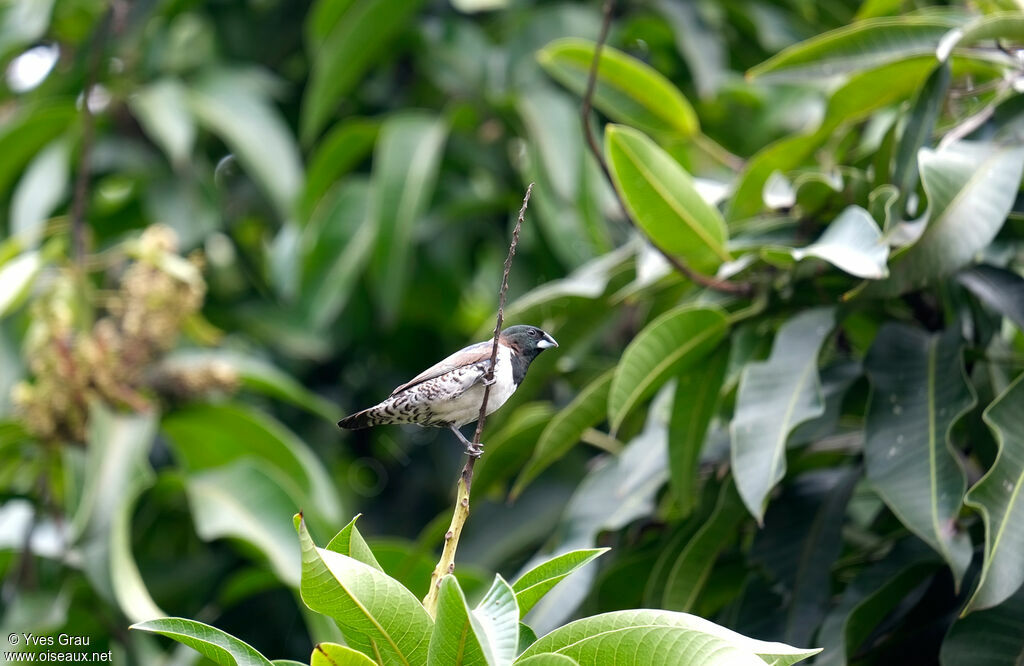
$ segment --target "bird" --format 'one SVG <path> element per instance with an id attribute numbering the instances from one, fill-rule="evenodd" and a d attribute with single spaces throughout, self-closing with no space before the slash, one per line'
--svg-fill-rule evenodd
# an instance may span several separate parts
<path id="1" fill-rule="evenodd" d="M 495 372 L 489 382 L 487 377 L 491 362 L 493 339 L 470 345 L 454 353 L 393 390 L 390 396 L 378 404 L 345 417 L 337 423 L 341 429 L 358 430 L 386 424 L 414 424 L 424 427 L 448 428 L 456 435 L 471 456 L 478 457 L 482 454 L 482 445 L 476 445 L 465 438 L 459 428 L 478 419 L 486 385 L 491 385 L 486 412 L 488 416 L 498 409 L 511 397 L 523 380 L 531 363 L 545 349 L 559 346 L 554 338 L 540 328 L 529 325 L 515 325 L 503 330 L 498 337 L 498 349 Z"/>

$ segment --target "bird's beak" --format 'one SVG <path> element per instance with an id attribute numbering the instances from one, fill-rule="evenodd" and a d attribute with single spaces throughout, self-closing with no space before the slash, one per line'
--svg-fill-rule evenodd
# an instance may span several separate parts
<path id="1" fill-rule="evenodd" d="M 549 335 L 545 333 L 543 338 L 537 342 L 537 348 L 543 349 L 555 347 L 557 348 L 559 346 L 557 342 L 554 338 Z"/>

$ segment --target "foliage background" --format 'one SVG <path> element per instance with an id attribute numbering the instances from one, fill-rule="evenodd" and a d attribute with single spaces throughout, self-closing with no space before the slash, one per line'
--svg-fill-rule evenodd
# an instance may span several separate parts
<path id="1" fill-rule="evenodd" d="M 943 65 L 934 57 L 941 38 L 983 12 L 1020 11 L 1011 1 L 935 7 L 926 2 L 648 1 L 620 7 L 607 42 L 663 75 L 684 97 L 657 87 L 597 99 L 598 116 L 647 131 L 646 165 L 669 155 L 699 180 L 687 186 L 725 211 L 704 210 L 702 224 L 725 220 L 737 281 L 754 285 L 750 300 L 699 288 L 672 271 L 630 226 L 584 137 L 579 114 L 580 70 L 554 40 L 598 38 L 602 15 L 595 3 L 370 0 L 295 2 L 10 1 L 0 11 L 0 60 L 8 73 L 0 91 L 0 227 L 7 233 L 0 249 L 0 570 L 4 571 L 2 629 L 90 635 L 131 663 L 188 663 L 192 653 L 125 630 L 129 622 L 167 613 L 213 623 L 274 657 L 306 658 L 312 642 L 336 637 L 336 629 L 302 608 L 296 593 L 299 552 L 290 516 L 301 507 L 319 543 L 356 515 L 383 567 L 412 589 L 424 591 L 448 517 L 461 450 L 447 433 L 410 427 L 340 434 L 335 419 L 378 400 L 438 357 L 487 335 L 512 218 L 528 181 L 538 183 L 512 275 L 510 322 L 542 325 L 562 346 L 538 359 L 516 397 L 488 423 L 473 510 L 459 553 L 459 579 L 472 597 L 497 570 L 509 577 L 541 554 L 602 544 L 614 550 L 558 587 L 528 620 L 539 635 L 576 615 L 643 606 L 693 612 L 758 638 L 827 647 L 817 662 L 891 663 L 896 654 L 960 664 L 967 645 L 994 663 L 1023 649 L 1000 628 L 1022 616 L 1020 501 L 998 497 L 962 500 L 1004 449 L 1005 483 L 1020 490 L 1022 391 L 1009 392 L 1022 364 L 1020 169 L 1020 16 L 997 14 L 1005 52 L 983 33 Z M 711 274 L 721 264 L 646 211 L 659 202 L 620 182 L 633 216 L 651 239 Z M 815 43 L 789 60 L 768 58 L 814 35 L 881 16 L 900 16 L 891 35 L 867 32 L 849 49 Z M 945 201 L 951 230 L 915 255 L 910 212 Z M 932 182 L 918 172 L 917 147 L 934 147 L 951 132 L 977 141 L 977 150 L 936 154 Z M 836 253 L 797 253 L 843 216 L 857 217 Z M 652 375 L 655 361 L 711 329 L 706 353 Z M 918 447 L 896 462 L 864 454 L 874 436 L 883 448 L 906 436 Z M 960 620 L 985 563 L 996 594 Z M 23 90 L 25 50 L 54 68 L 38 85 Z M 997 562 L 983 520 L 983 506 L 1007 526 Z M 782 455 L 784 465 L 737 461 L 738 450 Z M 850 275 L 891 278 L 846 301 L 862 281 Z M 75 253 L 75 218 L 85 223 L 85 252 Z M 609 162 L 620 181 L 627 167 L 609 146 Z M 154 330 L 130 331 L 132 307 Z M 894 247 L 878 257 L 880 226 Z M 778 446 L 739 439 L 776 434 Z M 939 508 L 907 514 L 924 497 Z M 892 410 L 879 400 L 880 386 L 892 391 Z"/>

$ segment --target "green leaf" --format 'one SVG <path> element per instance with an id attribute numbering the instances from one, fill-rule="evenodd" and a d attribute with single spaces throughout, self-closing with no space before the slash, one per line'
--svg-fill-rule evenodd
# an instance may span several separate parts
<path id="1" fill-rule="evenodd" d="M 377 663 L 364 654 L 346 646 L 333 643 L 320 643 L 315 646 L 310 659 L 310 666 L 372 666 Z"/>
<path id="2" fill-rule="evenodd" d="M 298 148 L 287 124 L 278 111 L 247 80 L 243 72 L 213 68 L 189 87 L 187 99 L 189 107 L 201 124 L 219 136 L 235 154 L 243 166 L 264 191 L 282 218 L 290 218 L 302 186 L 303 170 Z"/>
<path id="3" fill-rule="evenodd" d="M 960 272 L 957 276 L 957 280 L 983 302 L 1012 321 L 1020 330 L 1024 332 L 1024 278 L 1014 272 L 987 265 L 979 265 Z"/>
<path id="4" fill-rule="evenodd" d="M 84 569 L 95 590 L 108 601 L 114 602 L 129 619 L 136 621 L 142 618 L 164 615 L 149 595 L 133 557 L 131 547 L 131 519 L 138 496 L 153 483 L 154 477 L 148 458 L 156 431 L 157 415 L 153 413 L 127 415 L 116 413 L 99 403 L 92 403 L 89 413 L 84 481 L 71 526 L 73 541 L 81 550 Z"/>
<path id="5" fill-rule="evenodd" d="M 308 145 L 317 136 L 340 101 L 352 91 L 372 65 L 380 62 L 382 56 L 388 53 L 394 40 L 409 23 L 421 4 L 421 0 L 352 0 L 344 2 L 333 0 L 319 0 L 310 13 L 307 28 L 307 48 L 312 62 L 308 85 L 303 96 L 300 121 L 302 141 Z"/>
<path id="6" fill-rule="evenodd" d="M 787 485 L 781 497 L 773 502 L 766 515 L 764 529 L 759 531 L 752 547 L 752 562 L 771 573 L 784 593 L 784 632 L 781 636 L 784 641 L 798 643 L 810 640 L 824 616 L 831 597 L 830 590 L 833 567 L 842 550 L 844 517 L 855 485 L 861 477 L 860 469 L 851 467 L 834 467 L 804 473 Z"/>
<path id="7" fill-rule="evenodd" d="M 170 617 L 135 623 L 131 629 L 164 635 L 193 649 L 220 666 L 271 666 L 271 662 L 248 644 L 212 626 L 199 622 L 181 618 Z"/>
<path id="8" fill-rule="evenodd" d="M 661 607 L 667 610 L 689 611 L 693 610 L 720 552 L 725 549 L 735 536 L 737 528 L 746 515 L 745 508 L 736 491 L 734 484 L 730 478 L 721 488 L 713 511 L 679 553 L 668 572 L 664 585 Z"/>
<path id="9" fill-rule="evenodd" d="M 161 427 L 181 465 L 191 472 L 222 466 L 241 458 L 253 458 L 264 461 L 274 471 L 278 484 L 301 506 L 330 522 L 340 522 L 342 515 L 340 503 L 329 476 L 320 461 L 307 445 L 281 424 L 266 414 L 239 404 L 197 404 L 175 410 L 162 419 Z"/>
<path id="10" fill-rule="evenodd" d="M 5 316 L 23 303 L 42 267 L 41 255 L 37 250 L 24 253 L 0 266 L 0 317 Z"/>
<path id="11" fill-rule="evenodd" d="M 885 281 L 872 284 L 864 293 L 873 296 L 891 296 L 924 286 L 934 279 L 950 273 L 972 260 L 977 252 L 989 244 L 1002 226 L 1013 204 L 1024 167 L 1024 148 L 1017 146 L 1002 146 L 965 142 L 959 142 L 937 151 L 922 149 L 918 156 L 923 184 L 929 202 L 926 227 L 916 242 L 896 252 L 890 259 L 890 277 Z"/>
<path id="12" fill-rule="evenodd" d="M 689 102 L 669 80 L 645 63 L 611 47 L 606 46 L 602 49 L 594 98 L 594 106 L 614 120 L 650 132 L 666 132 L 688 136 L 698 131 L 697 117 Z M 595 44 L 586 40 L 567 38 L 552 42 L 538 52 L 538 61 L 550 75 L 576 94 L 582 96 L 585 92 L 590 69 L 594 58 Z"/>
<path id="13" fill-rule="evenodd" d="M 763 642 L 748 638 L 704 619 L 684 613 L 643 609 L 611 612 L 578 620 L 557 629 L 541 638 L 524 652 L 517 664 L 536 654 L 553 652 L 574 658 L 583 666 L 597 666 L 613 663 L 617 666 L 648 666 L 652 664 L 684 663 L 703 666 L 726 665 L 735 666 L 764 664 L 766 660 L 778 666 L 793 664 L 815 654 L 821 650 L 804 650 L 777 643 Z"/>
<path id="14" fill-rule="evenodd" d="M 141 88 L 129 98 L 129 107 L 141 126 L 158 146 L 162 149 L 173 164 L 179 167 L 185 167 L 192 155 L 196 137 L 195 121 L 189 108 L 188 99 L 188 89 L 176 78 L 163 78 Z"/>
<path id="15" fill-rule="evenodd" d="M 762 522 L 766 498 L 771 490 L 784 476 L 786 467 L 785 452 L 787 437 L 796 426 L 821 415 L 825 411 L 818 370 L 818 353 L 835 324 L 834 308 L 816 308 L 797 314 L 779 329 L 768 361 L 747 364 L 741 375 L 736 402 L 735 415 L 730 425 L 732 440 L 731 456 L 733 471 L 741 497 L 753 516 Z"/>
<path id="16" fill-rule="evenodd" d="M 880 66 L 890 62 L 933 53 L 941 40 L 957 24 L 955 20 L 946 17 L 917 15 L 865 20 L 822 34 L 790 47 L 748 71 L 747 77 L 778 81 L 782 80 L 797 81 L 819 78 L 827 78 Z"/>
<path id="17" fill-rule="evenodd" d="M 604 420 L 607 413 L 608 398 L 614 371 L 614 368 L 604 373 L 585 387 L 566 407 L 558 412 L 548 423 L 541 434 L 532 456 L 520 474 L 511 491 L 511 498 L 517 498 L 524 488 L 551 464 L 560 459 L 580 440 L 584 432 Z"/>
<path id="18" fill-rule="evenodd" d="M 929 146 L 936 121 L 941 110 L 952 76 L 952 65 L 948 60 L 939 64 L 931 74 L 915 100 L 896 151 L 892 182 L 900 192 L 896 210 L 899 215 L 904 215 L 906 198 L 916 189 L 918 180 L 917 157 L 921 148 Z"/>
<path id="19" fill-rule="evenodd" d="M 486 447 L 487 455 L 478 460 L 474 477 L 473 486 L 477 491 L 486 493 L 491 487 L 511 476 L 524 467 L 542 433 L 555 415 L 554 407 L 547 402 L 532 402 L 518 407 L 508 418 L 499 430 L 487 436 Z"/>
<path id="20" fill-rule="evenodd" d="M 915 537 L 909 537 L 898 542 L 884 559 L 863 570 L 846 586 L 837 606 L 826 616 L 816 640 L 823 646 L 823 652 L 815 661 L 816 666 L 846 666 L 848 657 L 853 656 L 876 628 L 890 617 L 890 613 L 908 599 L 910 594 L 930 577 L 939 565 L 934 553 Z"/>
<path id="21" fill-rule="evenodd" d="M 543 654 L 536 654 L 525 659 L 516 660 L 515 664 L 523 666 L 579 666 L 579 662 L 571 658 L 561 654 L 553 653 L 545 653 Z"/>
<path id="22" fill-rule="evenodd" d="M 611 549 L 605 548 L 575 550 L 561 554 L 534 567 L 520 576 L 511 587 L 515 592 L 521 617 L 525 616 L 548 591 L 569 575 Z"/>
<path id="23" fill-rule="evenodd" d="M 20 104 L 15 112 L 5 120 L 0 129 L 0 155 L 4 156 L 0 163 L 0 192 L 6 192 L 10 184 L 18 175 L 24 166 L 37 155 L 41 149 L 66 131 L 79 116 L 73 102 L 61 100 L 48 102 L 44 104 Z"/>
<path id="24" fill-rule="evenodd" d="M 1020 528 L 1024 523 L 1024 406 L 1024 374 L 1016 379 L 985 411 L 983 416 L 1000 446 L 995 462 L 985 475 L 966 495 L 966 502 L 980 511 L 985 523 L 985 545 L 983 566 L 978 587 L 969 601 L 964 612 L 994 607 L 1004 602 L 1024 583 L 1024 533 Z"/>
<path id="25" fill-rule="evenodd" d="M 42 37 L 46 32 L 50 22 L 55 0 L 14 0 L 3 4 L 3 11 L 0 15 L 0 58 L 4 58 L 6 63 L 6 57 L 11 50 L 34 42 Z"/>
<path id="26" fill-rule="evenodd" d="M 1004 666 L 1008 664 L 1018 664 L 1024 649 L 1024 632 L 1020 632 L 1020 619 L 1024 614 L 1024 587 L 1006 601 L 994 608 L 974 613 L 959 619 L 953 624 L 942 643 L 940 658 L 941 666 L 959 666 L 965 664 L 972 666 Z"/>
<path id="27" fill-rule="evenodd" d="M 850 206 L 837 216 L 817 241 L 803 248 L 786 248 L 779 246 L 769 246 L 761 250 L 762 257 L 775 265 L 786 266 L 809 257 L 821 259 L 854 276 L 870 279 L 881 279 L 888 276 L 887 262 L 889 247 L 877 225 L 869 213 L 859 206 Z"/>
<path id="28" fill-rule="evenodd" d="M 669 426 L 668 446 L 670 481 L 674 494 L 684 517 L 692 511 L 696 504 L 697 486 L 697 465 L 704 443 L 708 426 L 717 409 L 728 364 L 730 347 L 724 344 L 716 351 L 682 372 L 677 378 Z"/>
<path id="29" fill-rule="evenodd" d="M 300 204 L 300 220 L 308 220 L 323 197 L 342 176 L 350 171 L 369 155 L 372 150 L 378 133 L 379 125 L 376 121 L 362 118 L 355 118 L 340 122 L 318 143 L 308 165 L 306 181 Z"/>
<path id="30" fill-rule="evenodd" d="M 430 666 L 490 666 L 483 629 L 474 615 L 470 612 L 465 597 L 454 576 L 448 575 L 442 579 L 436 618 L 431 636 L 426 664 Z"/>
<path id="31" fill-rule="evenodd" d="M 372 567 L 382 572 L 384 571 L 376 559 L 372 551 L 356 527 L 356 522 L 362 514 L 357 514 L 345 527 L 341 529 L 327 545 L 325 549 L 348 556 Z"/>
<path id="32" fill-rule="evenodd" d="M 643 329 L 626 348 L 615 371 L 609 395 L 609 418 L 614 432 L 618 429 L 626 415 L 672 376 L 681 372 L 709 354 L 724 336 L 729 324 L 726 315 L 717 308 L 686 304 L 662 314 Z"/>
<path id="33" fill-rule="evenodd" d="M 370 217 L 371 188 L 367 179 L 350 178 L 328 195 L 310 222 L 302 231 L 300 246 L 302 261 L 300 298 L 307 319 L 315 330 L 322 331 L 335 322 L 346 306 L 372 254 L 377 235 L 376 220 Z"/>
<path id="34" fill-rule="evenodd" d="M 265 462 L 240 459 L 231 464 L 188 475 L 185 481 L 185 488 L 190 504 L 196 531 L 201 538 L 208 541 L 225 537 L 235 537 L 252 544 L 266 557 L 277 577 L 289 585 L 298 586 L 300 579 L 300 555 L 298 545 L 292 536 L 291 517 L 297 509 L 295 502 L 265 469 Z"/>
<path id="35" fill-rule="evenodd" d="M 415 112 L 405 112 L 388 118 L 382 125 L 374 157 L 373 176 L 372 213 L 378 233 L 373 269 L 381 308 L 386 320 L 391 321 L 397 315 L 410 272 L 409 265 L 412 260 L 413 233 L 417 221 L 427 208 L 433 193 L 447 132 L 445 121 L 430 114 Z"/>
<path id="36" fill-rule="evenodd" d="M 887 323 L 879 332 L 864 364 L 872 389 L 866 417 L 864 450 L 867 479 L 903 524 L 937 551 L 950 566 L 958 587 L 973 553 L 967 535 L 957 529 L 956 519 L 961 507 L 966 486 L 964 471 L 949 440 L 949 432 L 954 422 L 974 405 L 975 399 L 964 372 L 959 333 L 954 327 L 942 335 L 933 335 L 903 324 Z"/>
<path id="37" fill-rule="evenodd" d="M 16 238 L 23 249 L 35 249 L 41 239 L 46 221 L 69 192 L 71 143 L 65 139 L 58 139 L 45 148 L 31 161 L 12 195 L 10 219 L 10 235 Z"/>
<path id="38" fill-rule="evenodd" d="M 605 132 L 605 152 L 614 183 L 631 215 L 656 245 L 667 252 L 682 257 L 691 268 L 703 272 L 714 272 L 722 262 L 730 261 L 731 257 L 725 248 L 728 236 L 721 214 L 701 197 L 689 175 L 673 158 L 642 133 L 624 126 L 610 125 Z"/>
<path id="39" fill-rule="evenodd" d="M 1024 41 L 1024 15 L 1019 10 L 1009 12 L 1000 12 L 976 18 L 962 27 L 951 31 L 946 35 L 936 49 L 936 56 L 941 60 L 947 60 L 954 49 L 983 41 L 1004 39 L 1019 42 Z"/>
<path id="40" fill-rule="evenodd" d="M 496 575 L 491 587 L 472 613 L 484 644 L 488 662 L 492 666 L 508 666 L 516 657 L 519 639 L 519 624 L 520 612 L 517 602 L 517 596 L 513 589 L 500 575 Z"/>
<path id="41" fill-rule="evenodd" d="M 299 534 L 303 558 L 301 596 L 305 604 L 312 610 L 333 617 L 341 628 L 349 645 L 385 664 L 425 664 L 433 622 L 419 601 L 401 584 L 374 568 L 356 560 L 332 551 L 315 547 L 304 524 L 300 521 Z"/>
<path id="42" fill-rule="evenodd" d="M 761 149 L 747 162 L 726 208 L 726 218 L 732 221 L 753 217 L 764 208 L 763 195 L 764 188 L 770 176 L 777 171 L 785 173 L 794 169 L 807 159 L 821 143 L 820 137 L 816 134 L 801 134 L 785 137 Z"/>

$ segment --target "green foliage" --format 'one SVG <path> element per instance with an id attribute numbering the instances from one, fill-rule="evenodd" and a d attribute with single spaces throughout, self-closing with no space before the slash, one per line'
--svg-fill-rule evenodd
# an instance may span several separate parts
<path id="1" fill-rule="evenodd" d="M 1021 655 L 1024 309 L 1023 15 L 1018 3 L 866 0 L 617 3 L 603 47 L 601 2 L 349 0 L 117 4 L 15 0 L 0 7 L 0 358 L 0 630 L 89 636 L 119 664 L 176 663 L 197 652 L 213 663 L 338 664 L 450 664 L 764 663 L 891 664 L 911 653 L 921 662 L 1008 664 Z M 542 325 L 561 345 L 539 357 L 509 403 L 489 418 L 454 575 L 442 579 L 440 613 L 432 619 L 421 599 L 447 527 L 460 450 L 445 431 L 390 427 L 340 434 L 334 423 L 458 348 L 489 336 L 512 216 L 528 183 L 536 183 L 510 277 L 506 323 Z M 593 100 L 582 100 L 598 49 Z M 291 516 L 304 515 L 297 541 Z"/>

